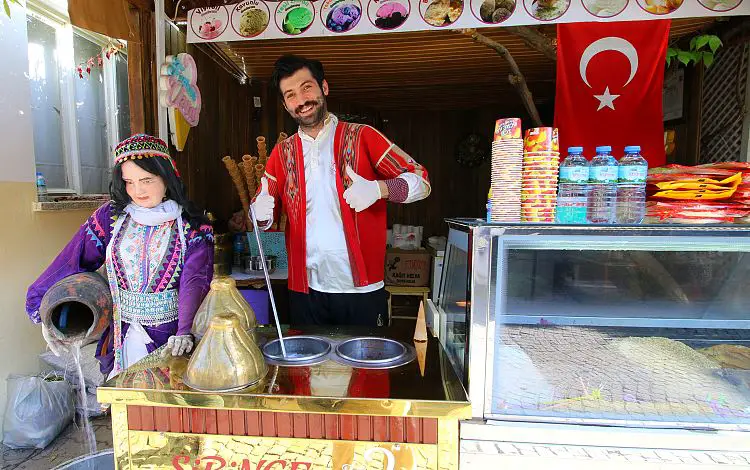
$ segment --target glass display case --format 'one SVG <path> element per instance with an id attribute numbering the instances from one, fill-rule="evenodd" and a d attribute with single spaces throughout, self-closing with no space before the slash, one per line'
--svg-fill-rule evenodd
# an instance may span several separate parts
<path id="1" fill-rule="evenodd" d="M 469 391 L 474 417 L 487 420 L 740 430 L 750 431 L 750 227 L 636 226 L 565 226 L 495 225 L 469 219 L 451 219 L 443 275 L 436 304 L 440 319 L 439 336 L 456 371 Z"/>

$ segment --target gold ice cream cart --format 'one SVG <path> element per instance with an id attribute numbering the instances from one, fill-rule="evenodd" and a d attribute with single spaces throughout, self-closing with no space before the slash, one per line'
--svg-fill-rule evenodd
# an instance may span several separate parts
<path id="1" fill-rule="evenodd" d="M 415 360 L 395 368 L 377 369 L 351 367 L 329 360 L 308 366 L 269 365 L 267 376 L 251 388 L 233 393 L 206 393 L 189 389 L 182 380 L 187 363 L 187 358 L 161 358 L 158 350 L 98 389 L 99 402 L 111 404 L 115 460 L 118 469 L 284 470 L 341 469 L 458 469 L 459 420 L 470 417 L 471 409 L 465 392 L 439 342 L 431 337 L 426 344 L 416 344 Z M 288 331 L 287 334 L 308 334 L 339 338 L 371 334 L 375 332 L 345 327 L 325 330 Z M 411 331 L 390 328 L 377 330 L 378 335 L 410 343 Z M 261 328 L 256 331 L 259 337 L 273 337 L 275 332 Z"/>

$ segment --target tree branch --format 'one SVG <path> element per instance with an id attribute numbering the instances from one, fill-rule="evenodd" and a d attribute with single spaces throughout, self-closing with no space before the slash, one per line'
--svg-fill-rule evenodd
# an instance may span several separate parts
<path id="1" fill-rule="evenodd" d="M 555 41 L 531 27 L 525 26 L 513 26 L 511 27 L 506 27 L 507 31 L 521 38 L 527 46 L 543 54 L 548 59 L 556 62 L 557 56 L 557 47 Z"/>
<path id="2" fill-rule="evenodd" d="M 474 41 L 491 48 L 504 58 L 509 65 L 512 73 L 508 77 L 510 83 L 515 87 L 521 98 L 523 103 L 535 126 L 542 127 L 542 122 L 532 96 L 525 79 L 516 62 L 506 47 L 499 43 L 479 33 L 472 29 L 464 29 L 462 33 L 471 37 Z"/>

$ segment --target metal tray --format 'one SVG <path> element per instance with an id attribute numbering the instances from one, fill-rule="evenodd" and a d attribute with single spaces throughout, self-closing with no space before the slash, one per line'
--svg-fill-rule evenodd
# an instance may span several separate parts
<path id="1" fill-rule="evenodd" d="M 378 365 L 396 362 L 403 358 L 407 353 L 407 348 L 401 343 L 391 339 L 375 337 L 359 337 L 347 340 L 340 343 L 336 346 L 336 353 L 343 359 L 355 363 L 373 365 Z"/>
<path id="2" fill-rule="evenodd" d="M 279 339 L 272 340 L 263 346 L 262 351 L 265 357 L 277 364 L 309 362 L 322 358 L 330 353 L 332 348 L 331 343 L 323 338 L 312 336 L 292 336 L 284 338 L 284 344 L 287 354 L 285 358 L 282 353 Z"/>

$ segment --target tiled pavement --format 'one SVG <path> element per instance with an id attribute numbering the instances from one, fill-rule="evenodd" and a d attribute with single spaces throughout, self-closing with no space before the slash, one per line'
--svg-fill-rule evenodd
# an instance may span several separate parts
<path id="1" fill-rule="evenodd" d="M 71 423 L 56 440 L 45 449 L 24 449 L 16 450 L 0 445 L 0 470 L 49 470 L 87 453 L 83 429 Z M 111 419 L 109 415 L 92 419 L 98 450 L 104 450 L 112 447 Z"/>

